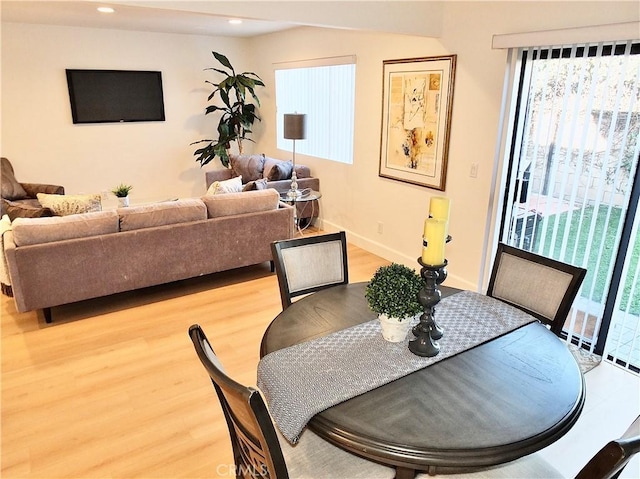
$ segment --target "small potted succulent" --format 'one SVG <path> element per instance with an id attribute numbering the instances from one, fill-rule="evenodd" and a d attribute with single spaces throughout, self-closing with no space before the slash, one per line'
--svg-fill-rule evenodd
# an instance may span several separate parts
<path id="1" fill-rule="evenodd" d="M 119 206 L 124 207 L 129 206 L 129 198 L 128 196 L 130 191 L 133 187 L 131 185 L 127 185 L 122 183 L 116 187 L 111 192 L 118 198 L 118 202 Z"/>
<path id="2" fill-rule="evenodd" d="M 370 309 L 378 315 L 381 324 L 383 337 L 387 340 L 393 342 L 403 341 L 411 325 L 411 321 L 414 317 L 423 312 L 423 307 L 418 300 L 418 294 L 424 283 L 419 274 L 406 266 L 397 263 L 379 267 L 365 289 L 365 297 Z"/>

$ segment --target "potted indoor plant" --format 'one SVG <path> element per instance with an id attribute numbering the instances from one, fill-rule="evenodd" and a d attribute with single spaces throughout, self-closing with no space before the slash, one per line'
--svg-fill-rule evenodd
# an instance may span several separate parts
<path id="1" fill-rule="evenodd" d="M 130 191 L 133 187 L 131 185 L 127 185 L 123 183 L 120 184 L 111 191 L 118 199 L 118 203 L 120 207 L 125 207 L 129 205 L 129 198 L 128 196 Z"/>
<path id="2" fill-rule="evenodd" d="M 216 112 L 221 113 L 217 128 L 218 138 L 200 140 L 191 144 L 207 143 L 204 147 L 197 149 L 194 153 L 202 167 L 218 156 L 224 167 L 229 167 L 229 153 L 232 142 L 236 142 L 239 155 L 243 152 L 242 140 L 249 139 L 247 135 L 252 133 L 251 129 L 253 124 L 256 120 L 261 121 L 256 112 L 256 105 L 261 106 L 254 88 L 265 85 L 258 75 L 252 72 L 237 73 L 225 55 L 212 51 L 213 57 L 225 68 L 206 68 L 224 76 L 218 83 L 205 81 L 214 87 L 207 101 L 215 100 L 218 104 L 208 105 L 204 115 Z M 251 95 L 255 104 L 248 102 L 247 93 Z"/>
<path id="3" fill-rule="evenodd" d="M 365 288 L 365 297 L 370 309 L 378 315 L 381 325 L 384 339 L 393 342 L 403 341 L 411 325 L 411 320 L 417 315 L 423 312 L 423 307 L 418 300 L 418 294 L 424 283 L 421 277 L 413 270 L 401 264 L 394 263 L 379 268 Z"/>

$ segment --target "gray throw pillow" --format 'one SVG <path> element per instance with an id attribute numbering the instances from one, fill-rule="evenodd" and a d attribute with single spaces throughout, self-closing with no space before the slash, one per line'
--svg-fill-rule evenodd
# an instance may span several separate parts
<path id="1" fill-rule="evenodd" d="M 258 179 L 262 178 L 265 159 L 264 155 L 231 155 L 230 160 L 230 164 L 233 172 L 233 176 L 242 176 L 244 182 L 254 181 Z"/>
<path id="2" fill-rule="evenodd" d="M 274 181 L 290 179 L 292 174 L 293 168 L 292 162 L 288 161 L 283 161 L 274 164 L 270 170 L 267 177 L 268 181 Z"/>
<path id="3" fill-rule="evenodd" d="M 249 183 L 245 184 L 242 191 L 247 191 L 262 190 L 267 188 L 267 180 L 264 178 L 262 178 L 257 180 L 248 182 Z"/>

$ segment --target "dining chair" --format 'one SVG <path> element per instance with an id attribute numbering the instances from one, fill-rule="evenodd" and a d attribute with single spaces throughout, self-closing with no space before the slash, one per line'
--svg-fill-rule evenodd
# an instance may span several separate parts
<path id="1" fill-rule="evenodd" d="M 236 382 L 226 374 L 203 330 L 199 325 L 195 324 L 189 328 L 189 333 L 198 357 L 209 375 L 218 396 L 228 427 L 232 445 L 237 478 L 268 478 L 273 479 L 302 478 L 347 478 L 392 479 L 395 474 L 394 468 L 381 465 L 342 450 L 322 439 L 309 430 L 305 431 L 296 445 L 292 446 L 276 431 L 266 406 L 259 391 Z"/>
<path id="2" fill-rule="evenodd" d="M 562 262 L 500 243 L 497 248 L 492 271 L 486 294 L 518 308 L 530 314 L 549 326 L 553 333 L 560 336 L 565 321 L 575 298 L 586 274 L 586 269 Z"/>
<path id="3" fill-rule="evenodd" d="M 346 232 L 340 232 L 272 242 L 272 255 L 278 280 L 283 310 L 290 306 L 294 297 L 310 293 L 341 284 L 348 284 L 348 270 Z"/>
<path id="4" fill-rule="evenodd" d="M 640 451 L 640 417 L 639 415 L 622 436 L 618 439 L 610 441 L 597 452 L 576 475 L 574 479 L 617 479 L 631 458 Z M 440 476 L 449 479 L 512 479 L 516 478 L 539 479 L 551 479 L 564 477 L 556 468 L 545 460 L 540 454 L 534 453 L 511 462 L 468 473 L 457 473 Z M 424 473 L 419 473 L 415 479 L 430 479 L 434 477 Z"/>
<path id="5" fill-rule="evenodd" d="M 599 450 L 577 475 L 575 479 L 615 479 L 619 477 L 622 471 L 632 457 L 640 451 L 640 416 L 638 416 L 624 434 L 618 439 L 609 442 Z"/>

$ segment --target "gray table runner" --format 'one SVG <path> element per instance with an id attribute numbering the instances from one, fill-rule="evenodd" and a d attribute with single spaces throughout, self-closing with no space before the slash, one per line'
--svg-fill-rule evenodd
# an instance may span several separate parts
<path id="1" fill-rule="evenodd" d="M 296 443 L 307 422 L 316 414 L 334 405 L 388 383 L 394 380 L 495 338 L 536 320 L 528 314 L 492 298 L 469 291 L 464 291 L 443 299 L 436 307 L 436 320 L 445 332 L 443 338 L 438 341 L 441 353 L 431 358 L 416 356 L 408 350 L 408 341 L 414 337 L 410 332 L 404 342 L 392 343 L 383 340 L 377 319 L 306 342 L 273 352 L 262 358 L 258 366 L 258 385 L 266 399 L 271 413 L 282 434 L 292 443 Z"/>

